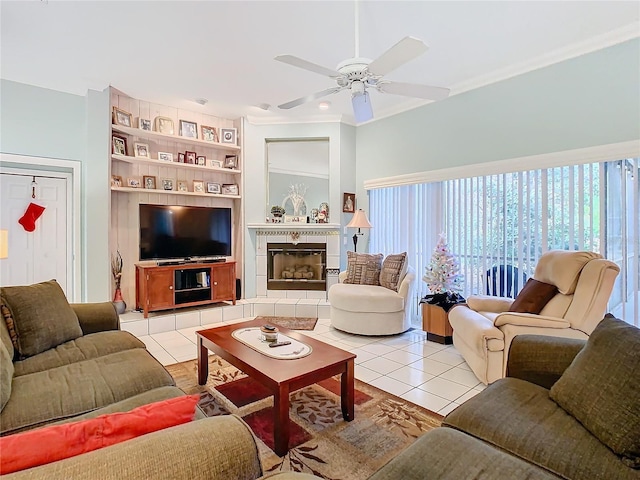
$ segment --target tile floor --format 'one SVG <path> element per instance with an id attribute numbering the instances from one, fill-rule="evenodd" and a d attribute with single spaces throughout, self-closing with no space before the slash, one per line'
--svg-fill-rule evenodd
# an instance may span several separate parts
<path id="1" fill-rule="evenodd" d="M 428 341 L 424 331 L 417 329 L 399 335 L 384 337 L 366 337 L 344 333 L 331 327 L 329 318 L 319 318 L 314 331 L 302 333 L 356 354 L 355 376 L 360 380 L 426 408 L 444 415 L 485 388 L 478 380 L 453 346 L 447 346 Z M 195 331 L 202 329 L 249 320 L 255 317 L 249 316 L 225 320 L 224 313 L 218 315 L 210 309 L 198 312 L 202 320 L 195 325 L 195 312 L 176 313 L 174 317 L 185 316 L 182 320 L 175 320 L 176 329 L 168 329 L 168 324 L 164 331 L 153 333 L 154 317 L 150 317 L 148 329 L 132 328 L 138 320 L 134 319 L 137 313 L 128 314 L 130 318 L 123 320 L 123 329 L 130 331 L 145 343 L 150 353 L 165 365 L 195 359 L 197 355 Z M 211 323 L 203 323 L 209 318 Z M 318 313 L 325 313 L 319 308 Z"/>

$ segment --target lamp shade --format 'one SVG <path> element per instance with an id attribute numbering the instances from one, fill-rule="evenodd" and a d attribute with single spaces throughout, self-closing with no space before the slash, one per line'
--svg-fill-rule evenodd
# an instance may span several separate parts
<path id="1" fill-rule="evenodd" d="M 1 259 L 8 258 L 8 230 L 4 229 L 0 229 L 0 257 Z"/>
<path id="2" fill-rule="evenodd" d="M 345 226 L 348 228 L 373 228 L 369 221 L 364 210 L 358 208 L 355 212 L 350 222 Z"/>

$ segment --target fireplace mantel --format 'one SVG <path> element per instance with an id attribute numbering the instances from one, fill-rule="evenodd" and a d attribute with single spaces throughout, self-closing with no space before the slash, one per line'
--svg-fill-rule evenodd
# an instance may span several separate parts
<path id="1" fill-rule="evenodd" d="M 249 230 L 256 230 L 259 235 L 267 235 L 271 234 L 278 235 L 287 234 L 287 232 L 294 232 L 305 235 L 313 234 L 320 235 L 331 235 L 338 234 L 341 227 L 340 224 L 335 224 L 331 223 L 327 224 L 309 223 L 251 223 L 246 225 Z"/>

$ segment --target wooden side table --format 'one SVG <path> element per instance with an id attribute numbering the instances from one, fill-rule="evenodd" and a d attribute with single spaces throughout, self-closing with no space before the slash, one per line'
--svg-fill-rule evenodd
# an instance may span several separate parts
<path id="1" fill-rule="evenodd" d="M 446 311 L 439 306 L 423 303 L 422 306 L 422 314 L 423 330 L 427 332 L 427 339 L 434 342 L 448 345 L 453 343 L 452 338 L 453 331 L 448 319 L 448 315 Z"/>

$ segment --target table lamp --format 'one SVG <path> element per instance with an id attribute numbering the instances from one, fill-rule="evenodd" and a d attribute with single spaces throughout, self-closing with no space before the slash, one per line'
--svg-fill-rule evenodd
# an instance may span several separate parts
<path id="1" fill-rule="evenodd" d="M 3 259 L 8 258 L 8 230 L 4 229 L 0 229 L 0 259 Z"/>
<path id="2" fill-rule="evenodd" d="M 365 228 L 369 229 L 373 227 L 372 226 L 369 221 L 364 210 L 358 209 L 354 214 L 352 220 L 345 226 L 348 228 L 358 228 L 358 232 L 353 235 L 354 251 L 357 251 L 357 245 L 358 235 L 364 235 L 361 232 L 361 228 Z"/>

